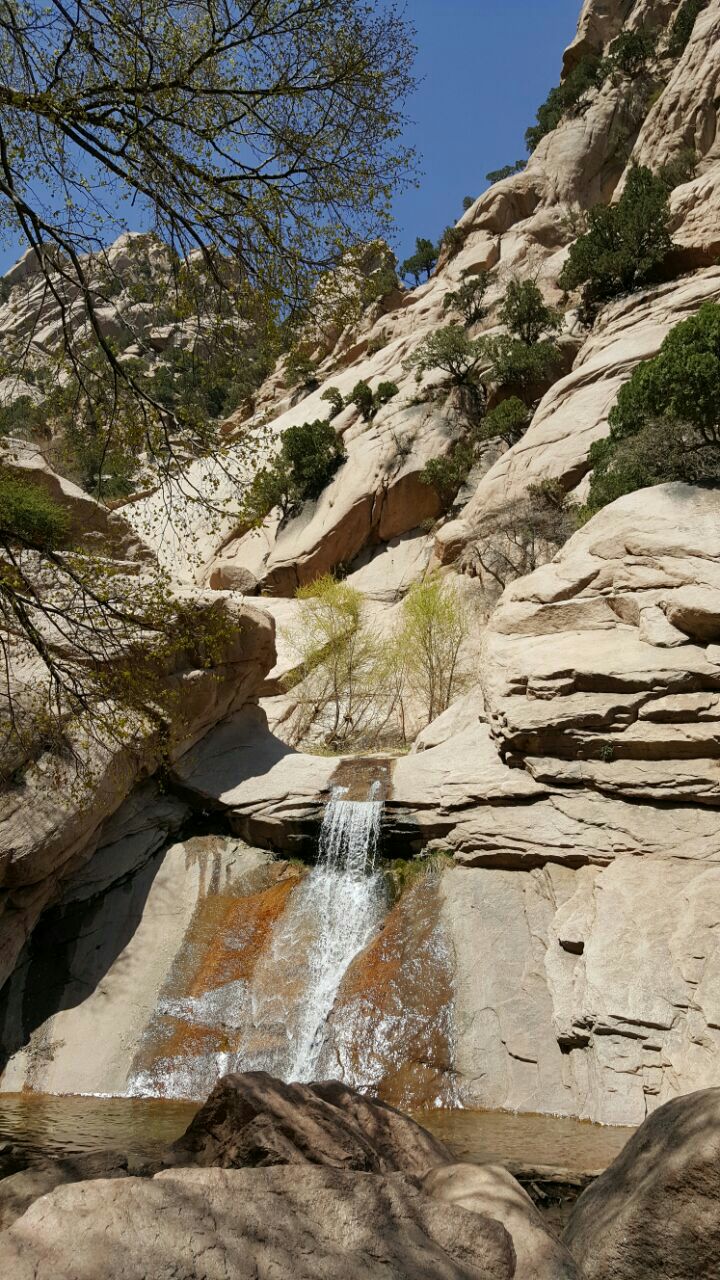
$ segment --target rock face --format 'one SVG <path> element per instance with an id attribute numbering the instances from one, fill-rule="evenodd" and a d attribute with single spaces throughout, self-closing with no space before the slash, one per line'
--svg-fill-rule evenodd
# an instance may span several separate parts
<path id="1" fill-rule="evenodd" d="M 511 1280 L 515 1273 L 515 1255 L 509 1235 L 497 1221 L 434 1200 L 418 1191 L 413 1181 L 304 1166 L 258 1170 L 194 1169 L 161 1174 L 150 1182 L 134 1178 L 78 1184 L 58 1190 L 38 1201 L 0 1240 L 0 1269 L 15 1280 L 124 1280 L 208 1280 L 320 1280 L 403 1280 L 410 1275 L 427 1280 Z"/>
<path id="2" fill-rule="evenodd" d="M 184 1135 L 172 1148 L 172 1163 L 229 1168 L 260 1167 L 279 1164 L 300 1165 L 310 1163 L 335 1169 L 380 1174 L 401 1173 L 422 1178 L 432 1167 L 449 1162 L 452 1156 L 444 1145 L 407 1117 L 383 1103 L 374 1101 L 335 1081 L 307 1085 L 282 1083 L 263 1072 L 227 1076 L 219 1083 Z"/>
<path id="3" fill-rule="evenodd" d="M 603 1280 L 610 1275 L 618 1280 L 685 1280 L 716 1275 L 720 1252 L 720 1216 L 718 1212 L 720 1156 L 720 1089 L 711 1089 L 675 1099 L 649 1117 L 607 1171 L 584 1192 L 573 1209 L 564 1237 L 584 1280 Z"/>
<path id="4" fill-rule="evenodd" d="M 574 489 L 588 473 L 588 456 L 591 445 L 608 434 L 608 416 L 620 389 L 640 362 L 654 357 L 671 328 L 696 312 L 703 302 L 720 300 L 720 269 L 712 266 L 689 277 L 630 296 L 605 308 L 577 355 L 572 371 L 553 385 L 539 405 L 528 431 L 512 449 L 504 453 L 479 483 L 459 520 L 443 526 L 437 535 L 438 551 L 444 560 L 461 554 L 462 567 L 483 576 L 475 545 L 492 538 L 499 512 L 523 497 L 529 485 L 548 477 L 561 483 L 566 492 Z"/>
<path id="5" fill-rule="evenodd" d="M 184 593 L 197 609 L 199 631 L 204 615 L 223 615 L 223 640 L 209 664 L 206 654 L 183 651 L 174 656 L 171 669 L 158 671 L 158 681 L 172 696 L 164 744 L 150 725 L 139 727 L 134 738 L 81 728 L 76 734 L 75 755 L 40 748 L 37 760 L 24 760 L 0 796 L 0 984 L 4 983 L 42 912 L 61 897 L 64 883 L 100 849 L 106 868 L 113 863 L 108 848 L 115 845 L 119 862 L 137 860 L 140 844 L 150 854 L 180 825 L 189 808 L 181 802 L 171 803 L 158 798 L 154 807 L 147 792 L 134 795 L 133 790 L 165 760 L 178 759 L 222 718 L 254 700 L 275 659 L 273 622 L 267 614 L 243 605 L 231 595 L 192 589 Z M 141 593 L 154 567 L 154 555 L 120 514 L 113 513 L 52 471 L 35 451 L 24 443 L 3 442 L 2 465 L 43 487 L 66 509 L 81 551 L 101 557 Z M 33 679 L 48 682 L 44 668 L 35 678 L 33 665 L 20 653 L 17 680 L 31 688 Z M 65 730 L 72 743 L 72 722 Z"/>

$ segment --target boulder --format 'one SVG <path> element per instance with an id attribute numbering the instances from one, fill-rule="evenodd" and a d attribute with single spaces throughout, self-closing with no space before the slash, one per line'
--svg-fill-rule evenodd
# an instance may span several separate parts
<path id="1" fill-rule="evenodd" d="M 283 1083 L 262 1071 L 227 1076 L 220 1081 L 181 1139 L 174 1144 L 168 1157 L 173 1163 L 237 1168 L 284 1164 L 317 1164 L 337 1169 L 387 1174 L 400 1173 L 422 1177 L 431 1167 L 451 1161 L 450 1151 L 417 1124 L 390 1106 L 368 1098 L 336 1081 L 308 1085 Z"/>
<path id="2" fill-rule="evenodd" d="M 455 1206 L 437 1203 L 403 1176 L 383 1177 L 305 1165 L 270 1169 L 189 1169 L 163 1173 L 151 1181 L 135 1178 L 88 1182 L 58 1189 L 35 1203 L 0 1239 L 0 1274 L 21 1280 L 215 1280 L 389 1280 L 513 1280 L 516 1256 L 508 1233 L 497 1221 Z"/>
<path id="3" fill-rule="evenodd" d="M 0 1179 L 0 1232 L 8 1227 L 28 1209 L 30 1205 L 59 1186 L 71 1183 L 84 1182 L 97 1178 L 106 1179 L 127 1177 L 128 1171 L 128 1158 L 118 1152 L 98 1152 L 52 1160 L 46 1159 L 33 1163 L 27 1168 Z"/>
<path id="4" fill-rule="evenodd" d="M 574 1207 L 563 1238 L 576 1260 L 583 1280 L 707 1280 L 717 1275 L 720 1256 L 720 1089 L 713 1088 L 674 1099 L 648 1118 L 609 1168 L 581 1196 Z"/>
<path id="5" fill-rule="evenodd" d="M 453 1164 L 432 1170 L 423 1181 L 423 1190 L 436 1200 L 480 1214 L 502 1223 L 511 1236 L 517 1259 L 515 1280 L 578 1280 L 578 1272 L 570 1254 L 547 1230 L 542 1218 L 526 1191 L 502 1165 Z"/>

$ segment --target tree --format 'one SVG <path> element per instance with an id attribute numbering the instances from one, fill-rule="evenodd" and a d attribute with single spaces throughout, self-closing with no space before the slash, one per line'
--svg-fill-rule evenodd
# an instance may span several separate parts
<path id="1" fill-rule="evenodd" d="M 430 239 L 418 237 L 416 241 L 415 253 L 408 257 L 401 265 L 401 273 L 404 277 L 412 276 L 417 286 L 420 282 L 423 273 L 428 280 L 437 262 L 438 256 L 438 248 Z"/>
<path id="2" fill-rule="evenodd" d="M 618 497 L 642 487 L 673 480 L 716 487 L 720 484 L 720 305 L 705 302 L 696 315 L 674 327 L 664 341 L 657 356 L 639 365 L 621 390 L 609 417 L 610 435 L 592 446 L 589 458 L 593 471 L 586 513 L 591 514 Z"/>
<path id="3" fill-rule="evenodd" d="M 547 305 L 536 282 L 531 279 L 521 281 L 516 279 L 510 281 L 507 287 L 499 314 L 499 319 L 507 328 L 510 333 L 528 346 L 538 343 L 544 335 L 555 332 L 562 327 L 562 315 L 554 308 Z"/>
<path id="4" fill-rule="evenodd" d="M 283 434 L 279 450 L 271 463 L 256 473 L 243 501 L 242 512 L 243 523 L 258 526 L 276 506 L 280 506 L 283 516 L 306 501 L 317 499 L 345 457 L 344 444 L 329 421 L 317 420 L 303 425 L 287 428 Z"/>
<path id="5" fill-rule="evenodd" d="M 422 341 L 404 364 L 405 369 L 414 370 L 419 375 L 437 368 L 447 374 L 456 385 L 466 387 L 477 387 L 477 370 L 483 358 L 484 350 L 480 340 L 470 340 L 462 326 L 452 323 L 434 332 Z"/>
<path id="6" fill-rule="evenodd" d="M 428 724 L 448 708 L 457 690 L 460 676 L 460 656 L 470 628 L 468 614 L 455 585 L 438 574 L 433 574 L 421 582 L 414 584 L 407 595 L 402 610 L 401 649 L 416 691 L 420 694 Z"/>
<path id="7" fill-rule="evenodd" d="M 489 286 L 490 275 L 486 270 L 465 276 L 457 290 L 447 293 L 443 300 L 443 307 L 445 311 L 454 310 L 462 314 L 466 327 L 471 327 L 482 319 L 485 313 L 483 304 L 485 295 Z"/>
<path id="8" fill-rule="evenodd" d="M 418 476 L 421 482 L 435 489 L 444 504 L 448 505 L 453 501 L 467 479 L 473 466 L 475 455 L 473 445 L 470 441 L 461 441 L 454 445 L 446 455 L 429 459 Z"/>
<path id="9" fill-rule="evenodd" d="M 560 354 L 555 342 L 543 341 L 531 345 L 509 335 L 498 335 L 479 339 L 487 370 L 487 378 L 499 387 L 512 388 L 532 399 L 544 385 L 555 380 Z"/>
<path id="10" fill-rule="evenodd" d="M 487 440 L 501 437 L 509 447 L 516 443 L 525 432 L 530 422 L 531 412 L 523 401 L 517 397 L 512 396 L 502 401 L 486 414 L 477 433 L 479 440 Z"/>
<path id="11" fill-rule="evenodd" d="M 645 167 L 635 166 L 630 170 L 623 192 L 617 204 L 596 206 L 589 214 L 588 229 L 571 247 L 559 280 L 560 287 L 569 292 L 581 287 L 581 315 L 590 324 L 601 305 L 615 297 L 641 287 L 657 277 L 672 247 L 669 225 L 668 189 L 666 183 Z"/>
<path id="12" fill-rule="evenodd" d="M 523 171 L 527 166 L 527 160 L 517 160 L 514 164 L 509 164 L 498 169 L 490 171 L 486 175 L 486 180 L 492 184 L 502 181 Z"/>
<path id="13" fill-rule="evenodd" d="M 330 403 L 330 421 L 341 412 L 344 407 L 344 402 L 343 397 L 339 389 L 333 386 L 325 389 L 320 398 Z"/>
<path id="14" fill-rule="evenodd" d="M 485 586 L 498 594 L 512 582 L 526 575 L 551 559 L 578 527 L 579 513 L 557 481 L 545 480 L 528 487 L 524 495 L 493 516 L 486 531 L 480 535 L 469 550 L 473 571 L 484 580 Z"/>
<path id="15" fill-rule="evenodd" d="M 475 202 L 475 197 L 467 195 L 463 199 L 462 204 L 463 212 L 467 212 L 472 207 Z"/>
<path id="16" fill-rule="evenodd" d="M 391 192 L 412 166 L 412 156 L 400 142 L 404 101 L 412 85 L 412 35 L 395 7 L 359 0 L 277 0 L 277 4 L 211 0 L 170 5 L 153 0 L 140 6 L 107 0 L 73 6 L 30 0 L 6 0 L 2 18 L 3 85 L 0 89 L 0 224 L 9 241 L 25 243 L 35 254 L 47 292 L 60 314 L 62 377 L 83 398 L 83 418 L 93 429 L 94 469 L 103 472 L 113 453 L 142 452 L 158 483 L 172 486 L 176 470 L 190 456 L 214 453 L 220 465 L 226 445 L 194 409 L 186 415 L 164 401 L 112 347 L 100 314 L 114 303 L 116 274 L 102 246 L 114 231 L 123 230 L 127 207 L 134 205 L 167 245 L 178 282 L 193 261 L 200 260 L 211 286 L 194 295 L 197 320 L 226 317 L 229 297 L 241 315 L 250 306 L 278 322 L 306 307 L 314 282 L 355 242 L 375 239 L 387 224 Z M 67 610 L 63 594 L 53 600 L 35 584 L 32 554 L 18 529 L 3 542 L 0 584 L 2 623 L 21 630 L 48 672 L 56 701 L 65 669 L 38 635 L 37 612 Z M 93 600 L 93 611 L 112 617 L 111 594 L 97 589 L 95 565 L 75 557 L 76 596 Z M 82 699 L 82 667 L 78 666 L 69 686 L 77 709 Z M 24 586 L 18 588 L 13 561 L 22 545 Z M 53 559 L 52 574 L 68 583 L 69 565 Z M 176 628 L 176 610 L 167 609 L 167 626 Z M 26 351 L 33 349 L 33 332 L 24 335 Z M 158 612 L 154 633 L 163 632 Z M 29 617 L 25 597 L 35 601 Z"/>
<path id="17" fill-rule="evenodd" d="M 613 67 L 628 76 L 637 76 L 644 68 L 649 59 L 653 57 L 657 46 L 657 35 L 645 27 L 640 27 L 634 30 L 622 32 L 612 43 L 609 50 L 609 58 Z"/>
<path id="18" fill-rule="evenodd" d="M 546 100 L 537 111 L 536 124 L 526 131 L 526 141 L 529 152 L 534 151 L 542 139 L 556 128 L 564 117 L 572 112 L 579 113 L 587 106 L 589 93 L 601 86 L 607 76 L 609 68 L 606 60 L 595 54 L 584 55 L 559 85 L 551 89 Z"/>
<path id="19" fill-rule="evenodd" d="M 288 637 L 297 659 L 297 667 L 285 685 L 294 692 L 300 709 L 295 731 L 299 740 L 316 725 L 321 728 L 325 745 L 338 750 L 372 729 L 378 714 L 382 680 L 379 642 L 374 632 L 363 619 L 363 596 L 346 582 L 337 581 L 330 575 L 324 575 L 311 584 L 299 589 L 297 598 L 301 605 L 299 624 L 289 632 Z"/>
<path id="20" fill-rule="evenodd" d="M 360 380 L 355 386 L 348 397 L 346 403 L 355 405 L 360 411 L 364 421 L 368 422 L 372 420 L 381 408 L 399 393 L 399 389 L 395 383 L 387 381 L 379 383 L 374 393 L 366 381 Z"/>
<path id="21" fill-rule="evenodd" d="M 306 353 L 297 349 L 291 349 L 285 362 L 284 375 L 285 385 L 292 389 L 300 387 L 307 391 L 312 391 L 319 386 L 317 374 L 317 362 Z"/>
<path id="22" fill-rule="evenodd" d="M 709 0 L 684 0 L 677 13 L 671 27 L 667 45 L 668 53 L 675 58 L 679 58 L 684 51 L 693 33 L 696 21 L 700 13 L 707 8 Z"/>

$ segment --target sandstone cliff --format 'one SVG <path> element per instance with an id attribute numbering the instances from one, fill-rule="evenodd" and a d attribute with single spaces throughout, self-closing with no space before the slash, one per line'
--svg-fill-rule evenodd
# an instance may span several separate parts
<path id="1" fill-rule="evenodd" d="M 581 498 L 587 489 L 590 445 L 607 434 L 609 410 L 635 367 L 656 353 L 670 328 L 720 296 L 717 224 L 720 159 L 717 138 L 720 0 L 712 0 L 700 13 L 687 46 L 640 100 L 629 77 L 611 77 L 538 145 L 525 170 L 487 190 L 461 218 L 455 243 L 426 285 L 397 291 L 318 350 L 317 388 L 289 392 L 280 367 L 262 387 L 253 419 L 238 414 L 226 423 L 230 454 L 221 464 L 195 464 L 176 488 L 177 519 L 169 537 L 159 494 L 126 504 L 121 515 L 186 586 L 228 589 L 228 607 L 239 610 L 252 646 L 230 656 L 230 678 L 170 761 L 177 803 L 212 811 L 237 837 L 287 852 L 308 848 L 339 761 L 294 750 L 283 738 L 286 707 L 277 682 L 292 664 L 281 643 L 297 587 L 341 566 L 391 632 L 398 604 L 430 567 L 457 576 L 477 605 L 472 687 L 392 765 L 385 812 L 391 852 L 450 851 L 456 864 L 440 876 L 432 906 L 421 908 L 441 924 L 456 986 L 452 1033 L 429 1058 L 426 1040 L 405 1040 L 410 1075 L 451 1074 L 465 1104 L 577 1115 L 609 1123 L 637 1123 L 661 1101 L 715 1081 L 720 1061 L 718 722 L 720 718 L 720 501 L 715 492 L 671 484 L 629 495 L 596 515 L 552 559 L 501 592 L 484 569 L 483 544 L 497 535 L 503 511 L 542 478 Z M 674 252 L 665 281 L 607 305 L 589 334 L 568 311 L 560 341 L 566 372 L 545 392 L 521 441 L 487 451 L 450 513 L 419 476 L 428 458 L 447 452 L 464 431 L 453 397 L 432 396 L 433 376 L 419 388 L 404 362 L 447 318 L 444 301 L 469 271 L 490 270 L 489 313 L 473 332 L 497 332 L 497 304 L 510 278 L 537 278 L 548 301 L 560 302 L 557 279 L 584 210 L 619 197 L 631 164 L 664 165 L 688 147 L 695 151 L 695 173 L 671 194 Z M 233 500 L 251 470 L 240 438 L 257 427 L 271 438 L 328 412 L 322 393 L 333 386 L 345 397 L 359 379 L 396 382 L 399 393 L 367 423 L 352 405 L 334 419 L 348 456 L 319 498 L 288 520 L 271 516 L 259 531 L 238 532 Z M 137 819 L 138 792 L 125 800 L 135 777 L 125 770 L 122 785 L 80 830 L 72 805 L 66 822 L 41 816 L 10 864 L 34 869 L 8 884 L 7 908 L 21 941 L 69 868 L 143 830 L 148 850 L 157 850 L 172 822 Z M 680 7 L 676 0 L 587 0 L 564 64 L 568 72 L 586 53 L 605 53 L 619 33 L 670 25 Z M 363 980 L 373 986 L 378 1025 L 411 997 L 399 962 L 376 982 L 372 949 L 351 970 L 334 1022 L 341 1024 Z M 383 941 L 399 955 L 431 935 L 420 914 L 391 924 Z M 207 486 L 228 508 L 212 521 L 201 519 L 189 496 L 194 485 Z M 270 633 L 280 623 L 278 663 L 271 669 Z M 261 690 L 264 708 L 242 709 Z"/>

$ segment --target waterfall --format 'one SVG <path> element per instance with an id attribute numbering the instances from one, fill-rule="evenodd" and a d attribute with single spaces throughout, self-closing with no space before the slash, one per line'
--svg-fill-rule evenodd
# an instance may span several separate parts
<path id="1" fill-rule="evenodd" d="M 346 788 L 335 788 L 327 805 L 320 834 L 318 862 L 294 895 L 292 903 L 278 923 L 270 948 L 257 967 L 250 994 L 249 1019 L 253 1029 L 239 1055 L 238 1067 L 262 1066 L 287 1080 L 312 1081 L 323 1047 L 325 1029 L 344 976 L 354 958 L 365 948 L 381 924 L 385 909 L 384 885 L 375 865 L 383 809 L 379 783 L 374 783 L 368 801 L 348 801 Z"/>
<path id="2" fill-rule="evenodd" d="M 366 801 L 348 800 L 346 788 L 335 787 L 325 808 L 319 840 L 317 863 L 294 891 L 286 909 L 278 919 L 248 981 L 229 982 L 200 995 L 162 995 L 156 1013 L 199 1032 L 190 1052 L 156 1059 L 152 1068 L 133 1071 L 128 1083 L 128 1094 L 203 1098 L 221 1073 L 263 1069 L 282 1079 L 308 1082 L 327 1066 L 321 1062 L 330 1017 L 344 978 L 352 962 L 379 931 L 387 910 L 382 874 L 375 867 L 383 810 L 380 783 L 373 783 Z M 202 1028 L 221 1027 L 229 1043 L 223 1052 L 201 1050 Z M 246 941 L 241 935 L 223 945 L 241 950 Z"/>

